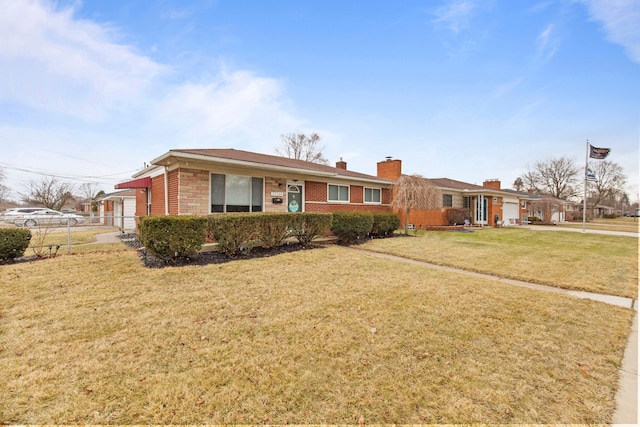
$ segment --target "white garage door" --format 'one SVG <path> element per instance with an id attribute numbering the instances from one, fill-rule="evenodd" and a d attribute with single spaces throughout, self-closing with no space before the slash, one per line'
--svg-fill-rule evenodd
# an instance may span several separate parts
<path id="1" fill-rule="evenodd" d="M 520 214 L 520 205 L 518 199 L 512 200 L 505 199 L 503 203 L 503 220 L 507 222 L 505 224 L 514 225 L 519 222 Z"/>

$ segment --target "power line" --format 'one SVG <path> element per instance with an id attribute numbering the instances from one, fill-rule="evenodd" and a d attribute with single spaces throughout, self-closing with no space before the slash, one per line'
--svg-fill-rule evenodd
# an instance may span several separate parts
<path id="1" fill-rule="evenodd" d="M 91 180 L 98 181 L 97 183 L 108 185 L 111 182 L 101 182 L 98 180 L 124 175 L 128 176 L 137 170 L 137 169 L 110 174 L 93 176 L 85 175 L 79 175 L 63 174 L 58 172 L 43 170 L 45 169 L 29 168 L 29 169 L 8 163 L 4 162 L 0 162 L 0 166 L 7 169 L 43 176 L 50 176 L 63 179 L 67 179 L 81 181 L 86 181 Z"/>

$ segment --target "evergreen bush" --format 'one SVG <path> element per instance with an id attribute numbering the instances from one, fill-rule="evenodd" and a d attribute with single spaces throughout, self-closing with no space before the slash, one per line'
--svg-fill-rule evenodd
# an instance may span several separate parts
<path id="1" fill-rule="evenodd" d="M 333 215 L 333 221 L 330 229 L 335 236 L 345 243 L 350 243 L 369 234 L 371 232 L 374 223 L 373 214 L 366 212 L 335 212 Z"/>
<path id="2" fill-rule="evenodd" d="M 387 236 L 392 235 L 394 231 L 400 227 L 400 219 L 397 214 L 393 213 L 373 213 L 373 224 L 371 232 L 371 235 L 380 237 L 381 236 Z"/>
<path id="3" fill-rule="evenodd" d="M 140 219 L 139 230 L 139 238 L 145 249 L 153 255 L 161 259 L 165 260 L 186 258 L 194 255 L 200 250 L 206 239 L 207 233 L 207 218 L 195 216 L 148 216 Z"/>
<path id="4" fill-rule="evenodd" d="M 0 228 L 0 262 L 7 262 L 23 256 L 31 240 L 31 232 L 27 229 Z"/>
<path id="5" fill-rule="evenodd" d="M 218 243 L 218 250 L 228 255 L 236 255 L 242 253 L 249 253 L 259 238 L 260 222 L 259 216 L 254 213 L 227 213 L 225 214 L 216 214 L 208 216 L 208 225 L 211 237 Z"/>
<path id="6" fill-rule="evenodd" d="M 296 213 L 294 214 L 290 214 L 291 218 L 290 223 L 290 235 L 296 237 L 299 242 L 304 245 L 308 244 L 317 237 L 327 233 L 331 226 L 332 222 L 332 214 L 326 213 Z"/>

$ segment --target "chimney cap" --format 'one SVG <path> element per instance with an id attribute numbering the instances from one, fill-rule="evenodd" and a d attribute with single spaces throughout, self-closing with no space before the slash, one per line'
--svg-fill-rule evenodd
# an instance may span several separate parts
<path id="1" fill-rule="evenodd" d="M 385 157 L 386 161 L 390 161 L 394 159 L 393 158 L 392 156 L 387 156 Z"/>

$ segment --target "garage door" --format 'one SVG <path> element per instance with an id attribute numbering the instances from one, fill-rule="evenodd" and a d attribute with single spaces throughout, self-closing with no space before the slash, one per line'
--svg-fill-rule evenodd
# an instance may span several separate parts
<path id="1" fill-rule="evenodd" d="M 511 200 L 505 199 L 503 203 L 503 220 L 510 224 L 514 224 L 519 223 L 520 213 L 520 205 L 518 199 Z"/>

